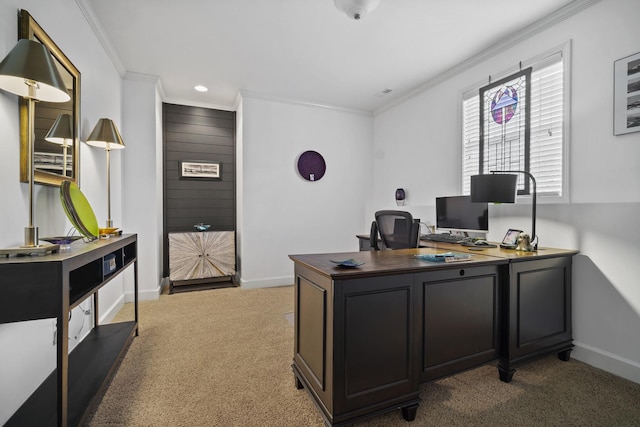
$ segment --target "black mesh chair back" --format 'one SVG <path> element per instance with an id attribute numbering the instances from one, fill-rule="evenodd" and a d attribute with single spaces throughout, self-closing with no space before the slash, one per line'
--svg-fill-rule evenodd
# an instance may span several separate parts
<path id="1" fill-rule="evenodd" d="M 376 223 L 382 243 L 388 249 L 414 248 L 418 246 L 419 222 L 414 220 L 412 216 L 409 212 L 392 210 L 384 210 L 375 212 Z"/>

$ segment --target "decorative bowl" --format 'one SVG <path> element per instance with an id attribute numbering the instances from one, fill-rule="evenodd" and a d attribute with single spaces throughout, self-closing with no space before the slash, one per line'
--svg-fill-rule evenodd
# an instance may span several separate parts
<path id="1" fill-rule="evenodd" d="M 47 237 L 40 237 L 39 240 L 49 242 L 47 243 L 62 245 L 68 245 L 73 242 L 77 240 L 81 239 L 85 236 L 79 236 L 75 235 L 77 236 L 69 236 Z"/>
<path id="2" fill-rule="evenodd" d="M 198 223 L 199 224 L 195 224 L 194 227 L 195 228 L 199 231 L 205 231 L 210 228 L 210 224 Z"/>

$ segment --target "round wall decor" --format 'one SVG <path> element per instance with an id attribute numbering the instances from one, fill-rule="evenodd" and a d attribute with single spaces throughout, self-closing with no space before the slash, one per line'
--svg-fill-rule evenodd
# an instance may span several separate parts
<path id="1" fill-rule="evenodd" d="M 324 176 L 326 169 L 326 164 L 322 155 L 314 150 L 304 151 L 298 158 L 297 163 L 297 170 L 301 177 L 309 181 L 318 181 Z"/>

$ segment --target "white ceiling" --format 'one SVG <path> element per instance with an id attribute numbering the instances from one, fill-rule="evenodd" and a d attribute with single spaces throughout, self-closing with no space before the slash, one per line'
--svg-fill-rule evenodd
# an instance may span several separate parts
<path id="1" fill-rule="evenodd" d="M 232 109 L 239 91 L 247 91 L 257 95 L 367 111 L 375 111 L 404 96 L 449 69 L 497 44 L 505 43 L 517 36 L 525 28 L 563 8 L 570 9 L 583 0 L 383 0 L 378 8 L 362 20 L 351 20 L 335 8 L 333 0 L 81 0 L 89 13 L 91 22 L 112 49 L 121 70 L 159 76 L 167 101 Z M 197 83 L 209 87 L 208 93 L 197 93 L 193 88 Z M 388 88 L 393 91 L 382 97 L 381 92 Z"/>

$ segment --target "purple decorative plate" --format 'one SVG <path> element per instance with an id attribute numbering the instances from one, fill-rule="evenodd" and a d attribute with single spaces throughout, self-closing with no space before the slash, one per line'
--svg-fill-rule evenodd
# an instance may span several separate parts
<path id="1" fill-rule="evenodd" d="M 83 238 L 83 236 L 79 236 L 75 235 L 77 236 L 71 236 L 49 237 L 42 237 L 38 240 L 45 241 L 52 244 L 67 245 L 75 241 Z"/>
<path id="2" fill-rule="evenodd" d="M 322 155 L 315 151 L 309 150 L 311 151 L 306 151 L 299 156 L 297 163 L 297 170 L 301 177 L 309 181 L 318 181 L 324 176 L 326 169 L 326 164 Z"/>

